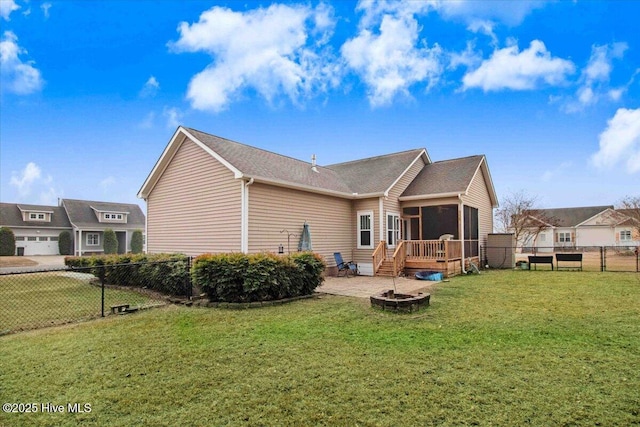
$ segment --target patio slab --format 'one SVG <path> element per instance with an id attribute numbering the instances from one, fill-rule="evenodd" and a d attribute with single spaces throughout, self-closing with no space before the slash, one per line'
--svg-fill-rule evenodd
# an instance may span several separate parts
<path id="1" fill-rule="evenodd" d="M 318 292 L 329 294 L 364 298 L 368 298 L 372 295 L 392 289 L 394 289 L 394 280 L 395 282 L 395 292 L 406 294 L 429 293 L 435 286 L 439 282 L 435 282 L 418 280 L 412 278 L 400 277 L 395 278 L 375 276 L 336 277 L 328 276 L 322 285 L 315 290 Z"/>

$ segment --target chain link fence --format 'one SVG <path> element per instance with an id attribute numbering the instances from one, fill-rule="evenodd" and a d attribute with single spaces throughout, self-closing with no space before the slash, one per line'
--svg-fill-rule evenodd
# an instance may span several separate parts
<path id="1" fill-rule="evenodd" d="M 556 268 L 598 272 L 640 272 L 640 248 L 636 247 L 616 246 L 581 246 L 559 247 L 526 247 L 518 246 L 514 247 L 494 246 L 483 245 L 481 249 L 481 257 L 484 266 L 489 266 L 493 268 L 514 268 L 542 270 L 546 269 L 551 270 L 551 266 Z M 542 261 L 534 264 L 530 262 L 532 259 Z M 575 255 L 567 257 L 566 254 Z M 547 263 L 550 259 L 552 264 Z"/>
<path id="2" fill-rule="evenodd" d="M 176 299 L 190 299 L 192 292 L 189 271 L 189 260 L 184 267 L 184 261 L 163 261 L 131 264 L 65 268 L 37 271 L 0 273 L 0 335 L 21 331 L 76 322 L 108 316 L 127 313 L 165 305 Z M 162 287 L 162 283 L 172 283 L 171 296 Z"/>

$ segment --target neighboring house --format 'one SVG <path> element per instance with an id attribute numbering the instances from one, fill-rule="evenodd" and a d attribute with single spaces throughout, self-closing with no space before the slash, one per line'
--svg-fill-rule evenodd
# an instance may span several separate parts
<path id="1" fill-rule="evenodd" d="M 611 206 L 594 206 L 590 207 L 559 208 L 553 209 L 540 209 L 536 212 L 549 223 L 547 228 L 527 242 L 520 242 L 525 248 L 535 248 L 540 251 L 552 251 L 563 248 L 598 246 L 608 246 L 631 247 L 640 245 L 640 239 L 634 226 L 635 220 L 620 210 L 616 210 Z M 533 216 L 531 220 L 537 220 Z"/>
<path id="2" fill-rule="evenodd" d="M 115 232 L 118 242 L 118 253 L 125 253 L 131 251 L 131 237 L 135 230 L 145 231 L 145 216 L 140 207 L 136 204 L 117 203 L 66 199 L 61 199 L 61 205 L 67 214 L 73 230 L 74 254 L 79 255 L 104 253 L 104 240 L 103 236 L 106 229 L 111 229 Z"/>
<path id="3" fill-rule="evenodd" d="M 6 203 L 0 203 L 0 224 L 13 230 L 16 240 L 16 253 L 20 255 L 59 255 L 58 240 L 59 234 L 63 231 L 69 231 L 72 237 L 74 255 L 98 254 L 103 252 L 103 234 L 105 229 L 110 228 L 115 231 L 118 241 L 118 252 L 123 253 L 131 250 L 131 239 L 133 231 L 145 229 L 145 215 L 137 204 L 130 204 L 61 199 L 59 206 L 46 206 Z"/>
<path id="4" fill-rule="evenodd" d="M 137 195 L 147 201 L 147 252 L 180 252 L 191 255 L 209 252 L 276 252 L 293 235 L 295 249 L 305 221 L 309 226 L 313 250 L 323 256 L 330 267 L 335 267 L 333 252 L 341 252 L 344 259 L 357 262 L 361 273 L 371 275 L 380 269 L 382 261 L 391 262 L 398 247 L 404 262 L 407 257 L 436 260 L 426 241 L 437 241 L 443 235 L 449 234 L 459 242 L 464 238 L 465 244 L 447 243 L 452 258 L 465 259 L 479 256 L 479 248 L 493 228 L 493 208 L 498 204 L 485 156 L 475 156 L 433 163 L 423 148 L 327 166 L 302 161 L 179 126 Z M 405 245 L 404 241 L 425 242 L 422 247 Z"/>
<path id="5" fill-rule="evenodd" d="M 62 207 L 7 203 L 0 203 L 0 226 L 9 228 L 14 232 L 17 255 L 59 255 L 58 238 L 61 231 L 73 231 L 67 215 Z"/>

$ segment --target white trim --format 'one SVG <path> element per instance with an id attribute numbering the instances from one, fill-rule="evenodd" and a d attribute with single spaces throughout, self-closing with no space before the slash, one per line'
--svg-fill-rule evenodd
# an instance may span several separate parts
<path id="1" fill-rule="evenodd" d="M 248 182 L 241 181 L 241 253 L 249 253 L 249 239 L 248 235 L 249 225 L 249 188 L 247 188 L 255 182 L 251 178 Z"/>
<path id="2" fill-rule="evenodd" d="M 424 167 L 425 165 L 430 163 L 430 160 L 427 153 L 425 149 L 422 149 L 422 150 L 419 154 L 403 172 L 397 178 L 384 193 L 386 197 L 391 190 L 404 176 L 424 154 L 427 159 L 427 160 L 423 166 Z"/>
<path id="3" fill-rule="evenodd" d="M 384 219 L 385 219 L 384 210 L 384 198 L 380 196 L 379 201 L 379 238 L 378 240 L 382 241 L 382 240 L 386 241 L 386 237 Z M 372 242 L 373 244 L 373 240 L 372 238 Z"/>
<path id="4" fill-rule="evenodd" d="M 457 192 L 440 193 L 423 195 L 402 196 L 397 199 L 400 201 L 408 201 L 419 200 L 432 199 L 452 197 L 459 197 L 465 193 L 457 191 Z"/>
<path id="5" fill-rule="evenodd" d="M 395 242 L 401 239 L 401 228 L 402 230 L 401 221 L 402 221 L 400 213 L 391 211 L 387 211 L 385 215 L 385 222 L 386 226 L 385 235 L 385 239 L 387 242 L 389 248 L 395 248 L 397 244 L 392 244 L 388 240 L 389 226 L 388 228 L 389 222 L 389 217 L 397 217 L 398 221 L 397 223 L 398 227 L 396 236 L 395 237 Z M 394 222 L 394 227 L 396 224 Z"/>
<path id="6" fill-rule="evenodd" d="M 374 249 L 374 212 L 370 210 L 368 211 L 358 211 L 356 216 L 357 222 L 357 249 Z M 371 233 L 370 238 L 370 245 L 365 245 L 367 246 L 361 244 L 361 217 L 366 215 L 370 216 L 370 225 L 369 232 Z"/>

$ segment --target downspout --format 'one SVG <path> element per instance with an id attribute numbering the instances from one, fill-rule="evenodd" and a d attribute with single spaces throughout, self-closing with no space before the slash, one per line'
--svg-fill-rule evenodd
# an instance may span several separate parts
<path id="1" fill-rule="evenodd" d="M 459 234 L 461 237 L 461 270 L 462 274 L 467 274 L 465 267 L 465 257 L 464 224 L 464 207 L 461 194 L 458 194 L 459 202 L 459 213 L 460 211 L 459 218 L 460 218 L 459 225 Z"/>
<path id="2" fill-rule="evenodd" d="M 252 178 L 246 182 L 242 181 L 241 204 L 241 252 L 246 254 L 248 251 L 248 216 L 249 194 L 248 187 L 254 183 L 254 178 Z"/>

